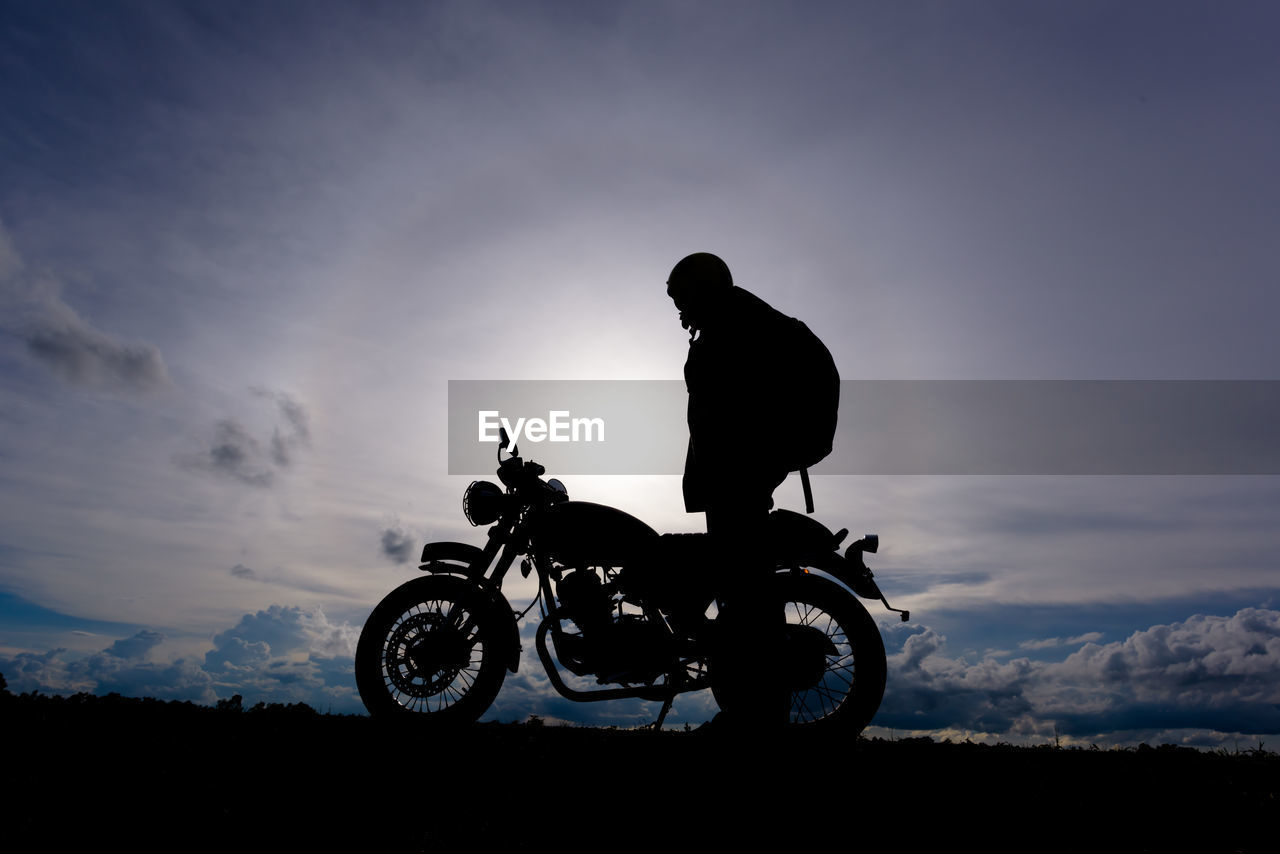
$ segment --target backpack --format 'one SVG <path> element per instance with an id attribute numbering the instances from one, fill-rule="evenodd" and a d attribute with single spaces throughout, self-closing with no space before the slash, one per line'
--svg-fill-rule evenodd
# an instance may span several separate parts
<path id="1" fill-rule="evenodd" d="M 801 320 L 787 317 L 776 352 L 783 368 L 781 373 L 787 380 L 780 403 L 788 414 L 780 437 L 787 471 L 800 471 L 808 513 L 814 512 L 807 470 L 827 457 L 832 451 L 837 422 L 840 386 L 839 374 L 830 352 L 818 337 Z"/>

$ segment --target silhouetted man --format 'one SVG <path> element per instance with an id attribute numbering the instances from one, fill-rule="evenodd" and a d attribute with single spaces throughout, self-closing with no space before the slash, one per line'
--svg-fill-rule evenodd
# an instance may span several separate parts
<path id="1" fill-rule="evenodd" d="M 787 449 L 779 446 L 780 427 L 788 414 L 780 404 L 792 379 L 783 374 L 775 349 L 792 320 L 747 291 L 735 286 L 727 265 L 715 255 L 700 253 L 683 258 L 674 268 L 666 284 L 685 328 L 691 331 L 689 354 L 684 369 L 688 395 L 689 442 L 683 485 L 687 512 L 706 512 L 708 531 L 724 563 L 714 568 L 722 592 L 711 666 L 722 711 L 718 721 L 749 728 L 784 723 L 789 709 L 789 695 L 782 679 L 779 656 L 786 617 L 772 590 L 773 567 L 766 534 L 773 492 L 788 474 Z"/>

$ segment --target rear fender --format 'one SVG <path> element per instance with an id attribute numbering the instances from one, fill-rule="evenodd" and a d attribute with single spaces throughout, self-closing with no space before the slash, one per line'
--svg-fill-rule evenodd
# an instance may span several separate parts
<path id="1" fill-rule="evenodd" d="M 822 555 L 810 561 L 809 565 L 827 574 L 852 590 L 859 596 L 866 599 L 881 601 L 884 597 L 875 582 L 871 572 L 860 560 L 853 562 L 838 552 L 833 551 Z"/>

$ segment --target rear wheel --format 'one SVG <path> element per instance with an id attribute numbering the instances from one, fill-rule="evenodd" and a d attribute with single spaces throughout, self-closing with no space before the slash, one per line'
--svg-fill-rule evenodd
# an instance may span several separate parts
<path id="1" fill-rule="evenodd" d="M 366 622 L 358 642 L 355 661 L 357 687 L 365 707 L 373 716 L 403 716 L 443 724 L 462 724 L 476 721 L 489 707 L 501 688 L 512 649 L 505 621 L 510 618 L 474 583 L 454 576 L 436 575 L 413 580 L 392 591 L 374 610 Z"/>
<path id="2" fill-rule="evenodd" d="M 758 722 L 772 718 L 762 704 L 785 706 L 788 727 L 797 730 L 837 728 L 857 735 L 868 725 L 880 705 L 886 681 L 886 658 L 877 625 L 853 594 L 829 579 L 814 574 L 789 572 L 773 576 L 787 621 L 776 645 L 765 639 L 777 629 L 757 623 L 718 626 L 717 641 L 710 648 L 711 690 L 722 710 L 733 712 L 731 719 Z"/>
<path id="3" fill-rule="evenodd" d="M 811 574 L 791 574 L 780 578 L 788 625 L 786 651 L 782 658 L 791 699 L 790 724 L 802 727 L 836 727 L 858 733 L 870 723 L 883 697 L 887 671 L 884 646 L 876 623 L 854 595 L 830 580 Z"/>

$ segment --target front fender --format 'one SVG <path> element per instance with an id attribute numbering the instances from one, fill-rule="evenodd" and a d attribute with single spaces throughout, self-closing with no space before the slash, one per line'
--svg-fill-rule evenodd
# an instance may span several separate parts
<path id="1" fill-rule="evenodd" d="M 432 571 L 431 564 L 442 562 L 459 563 L 469 566 L 478 558 L 483 555 L 483 550 L 476 546 L 464 543 L 446 541 L 429 543 L 424 546 L 421 557 L 422 565 L 420 569 Z"/>
<path id="2" fill-rule="evenodd" d="M 514 612 L 505 596 L 485 579 L 474 579 L 466 572 L 475 561 L 483 556 L 483 550 L 473 545 L 455 542 L 436 542 L 426 544 L 423 549 L 420 570 L 439 575 L 452 575 L 469 581 L 474 584 L 478 593 L 484 596 L 491 613 L 504 627 L 504 633 L 508 635 L 511 652 L 507 666 L 512 673 L 517 671 L 522 649 Z"/>

